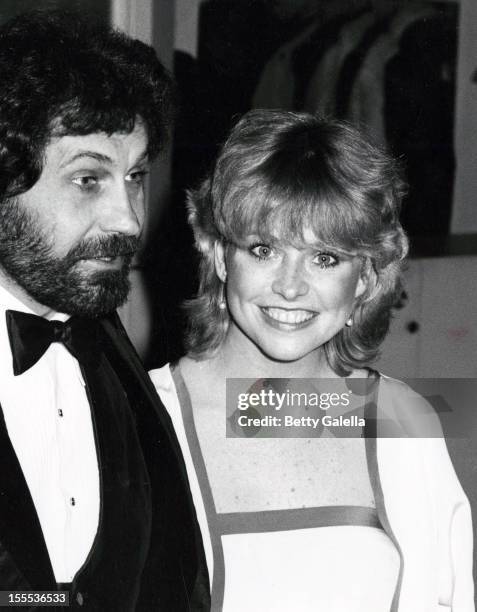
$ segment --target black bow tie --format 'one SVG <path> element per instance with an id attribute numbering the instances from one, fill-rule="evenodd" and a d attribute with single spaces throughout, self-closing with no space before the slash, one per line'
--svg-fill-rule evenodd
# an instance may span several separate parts
<path id="1" fill-rule="evenodd" d="M 47 350 L 51 343 L 58 342 L 62 343 L 79 362 L 83 364 L 89 363 L 93 365 L 97 364 L 100 352 L 99 348 L 99 327 L 96 321 L 79 317 L 72 317 L 65 323 L 58 321 L 49 321 L 37 315 L 10 310 L 6 310 L 6 319 L 13 360 L 13 370 L 15 376 L 23 373 L 35 364 Z"/>

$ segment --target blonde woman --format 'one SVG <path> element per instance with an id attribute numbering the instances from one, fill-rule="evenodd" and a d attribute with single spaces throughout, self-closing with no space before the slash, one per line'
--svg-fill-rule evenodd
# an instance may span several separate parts
<path id="1" fill-rule="evenodd" d="M 176 364 L 152 372 L 153 381 L 172 418 L 185 455 L 212 581 L 212 610 L 361 612 L 450 610 L 462 612 L 473 610 L 471 567 L 472 535 L 468 503 L 455 475 L 442 438 L 412 439 L 412 423 L 427 413 L 427 403 L 404 385 L 369 369 L 388 328 L 391 308 L 399 288 L 401 266 L 409 245 L 398 219 L 403 187 L 395 162 L 351 126 L 309 115 L 277 111 L 252 111 L 239 121 L 223 147 L 211 174 L 190 197 L 190 217 L 201 258 L 199 295 L 189 304 L 189 353 Z M 364 379 L 371 395 L 362 399 L 366 418 L 357 437 L 226 437 L 226 380 L 242 377 L 258 381 L 328 379 L 348 390 Z M 388 417 L 406 423 L 408 439 L 382 438 L 376 411 L 384 403 Z"/>

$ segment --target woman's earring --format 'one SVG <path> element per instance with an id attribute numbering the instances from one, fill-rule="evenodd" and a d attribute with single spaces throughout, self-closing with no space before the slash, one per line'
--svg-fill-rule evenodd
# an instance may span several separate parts
<path id="1" fill-rule="evenodd" d="M 221 285 L 220 290 L 218 304 L 220 310 L 224 311 L 227 307 L 226 303 L 225 294 L 225 283 L 224 281 Z"/>
<path id="2" fill-rule="evenodd" d="M 353 318 L 351 315 L 348 320 L 347 320 L 345 325 L 348 327 L 352 327 L 353 323 Z"/>

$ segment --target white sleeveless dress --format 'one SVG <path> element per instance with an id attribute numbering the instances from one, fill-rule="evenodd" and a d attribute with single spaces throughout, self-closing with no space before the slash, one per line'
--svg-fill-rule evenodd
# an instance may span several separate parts
<path id="1" fill-rule="evenodd" d="M 167 365 L 150 373 L 154 385 L 171 417 L 183 452 L 197 514 L 203 537 L 212 590 L 212 611 L 217 612 L 309 612 L 313 611 L 336 612 L 380 612 L 397 610 L 401 561 L 399 547 L 395 544 L 392 533 L 387 533 L 375 508 L 350 505 L 269 510 L 253 512 L 217 512 L 196 431 L 188 392 L 178 367 L 173 370 Z M 372 441 L 366 450 L 373 455 Z M 248 443 L 244 439 L 244 453 Z M 373 470 L 374 461 L 367 468 Z"/>

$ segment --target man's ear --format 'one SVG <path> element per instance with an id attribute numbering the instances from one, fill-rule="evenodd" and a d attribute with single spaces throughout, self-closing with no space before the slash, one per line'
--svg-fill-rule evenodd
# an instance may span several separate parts
<path id="1" fill-rule="evenodd" d="M 216 240 L 214 244 L 214 261 L 216 273 L 219 279 L 225 283 L 227 274 L 225 256 L 225 247 L 224 243 L 220 240 Z"/>

